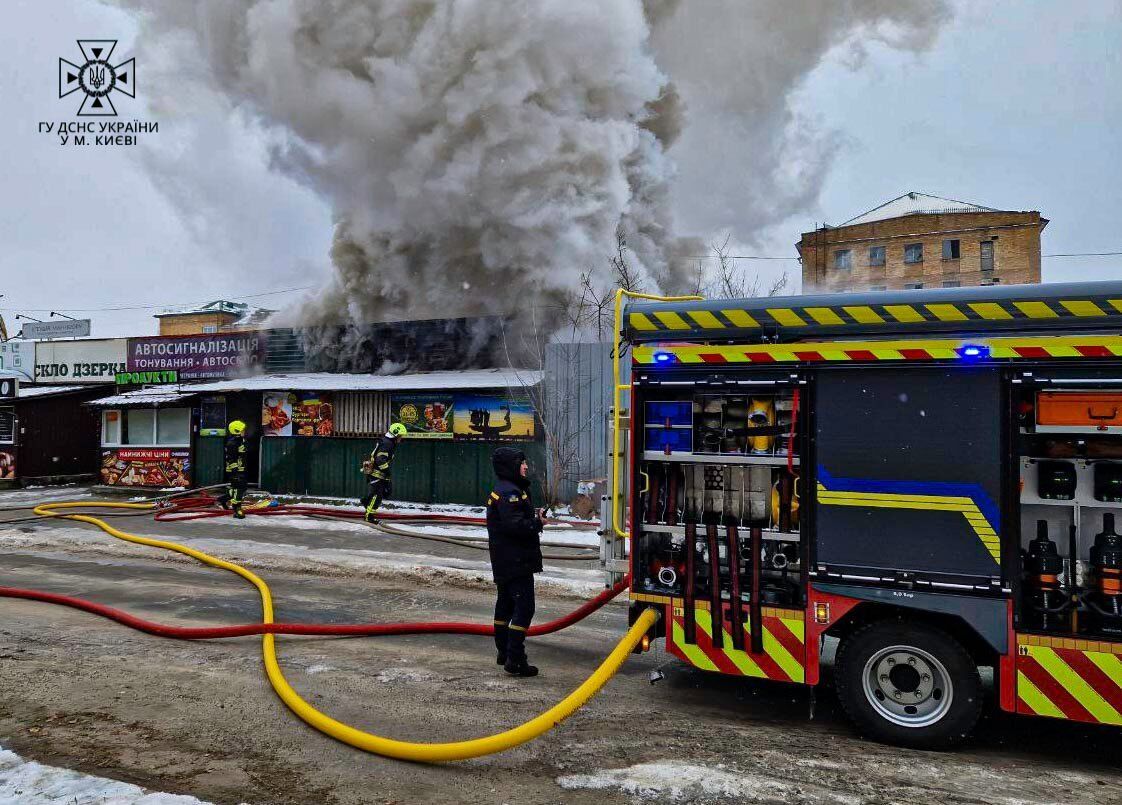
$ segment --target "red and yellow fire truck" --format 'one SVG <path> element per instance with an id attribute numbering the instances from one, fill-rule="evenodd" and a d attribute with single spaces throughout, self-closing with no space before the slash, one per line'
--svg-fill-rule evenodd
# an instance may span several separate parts
<path id="1" fill-rule="evenodd" d="M 622 355 L 630 347 L 631 383 L 617 384 L 616 474 L 605 512 L 606 549 L 628 557 L 632 614 L 653 606 L 663 610 L 656 633 L 671 654 L 703 670 L 815 686 L 821 681 L 820 657 L 826 638 L 838 639 L 833 679 L 847 715 L 870 737 L 911 746 L 944 747 L 970 734 L 985 701 L 980 667 L 993 668 L 997 704 L 1010 713 L 1122 725 L 1122 542 L 1113 519 L 1122 502 L 1122 283 L 1082 283 L 713 301 L 632 299 L 618 306 Z"/>

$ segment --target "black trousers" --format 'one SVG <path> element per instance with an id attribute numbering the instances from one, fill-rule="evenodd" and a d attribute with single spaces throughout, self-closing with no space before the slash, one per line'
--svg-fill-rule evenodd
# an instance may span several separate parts
<path id="1" fill-rule="evenodd" d="M 224 493 L 222 500 L 224 505 L 229 505 L 236 510 L 239 510 L 244 501 L 248 485 L 246 473 L 242 472 L 231 472 L 227 474 L 225 481 L 230 485 L 228 491 Z"/>
<path id="2" fill-rule="evenodd" d="M 495 642 L 498 653 L 506 655 L 508 662 L 516 662 L 524 661 L 526 657 L 524 644 L 527 632 L 535 613 L 535 602 L 534 579 L 532 573 L 497 583 L 497 597 L 494 616 Z"/>
<path id="3" fill-rule="evenodd" d="M 369 475 L 368 480 L 368 492 L 359 500 L 367 516 L 371 515 L 379 508 L 386 497 L 390 494 L 391 488 L 390 479 L 378 478 Z"/>

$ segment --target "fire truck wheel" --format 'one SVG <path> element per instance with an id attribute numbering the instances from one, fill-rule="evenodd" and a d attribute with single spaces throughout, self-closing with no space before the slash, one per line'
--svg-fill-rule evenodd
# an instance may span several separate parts
<path id="1" fill-rule="evenodd" d="M 863 734 L 876 740 L 909 747 L 934 749 L 947 747 L 967 737 L 973 729 L 981 713 L 983 698 L 977 665 L 962 645 L 942 630 L 897 619 L 872 622 L 842 641 L 836 656 L 835 678 L 838 695 L 844 709 Z"/>

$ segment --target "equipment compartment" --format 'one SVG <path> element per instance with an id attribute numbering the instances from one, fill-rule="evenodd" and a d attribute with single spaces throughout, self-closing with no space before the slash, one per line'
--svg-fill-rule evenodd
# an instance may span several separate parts
<path id="1" fill-rule="evenodd" d="M 1106 432 L 1117 433 L 1122 432 L 1122 392 L 1114 391 L 1088 392 L 1080 391 L 1050 391 L 1038 393 L 1036 401 L 1036 432 Z"/>

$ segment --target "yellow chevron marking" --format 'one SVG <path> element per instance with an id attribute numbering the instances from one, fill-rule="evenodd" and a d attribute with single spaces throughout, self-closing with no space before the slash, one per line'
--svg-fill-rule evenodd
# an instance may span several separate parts
<path id="1" fill-rule="evenodd" d="M 694 666 L 711 671 L 718 671 L 717 666 L 700 648 L 693 644 L 685 643 L 684 629 L 675 619 L 672 625 L 673 639 L 675 644 Z"/>
<path id="2" fill-rule="evenodd" d="M 1093 663 L 1117 685 L 1122 690 L 1122 662 L 1115 654 L 1093 651 L 1085 653 L 1088 659 Z"/>
<path id="3" fill-rule="evenodd" d="M 819 481 L 817 500 L 822 505 L 957 512 L 963 514 L 968 524 L 996 563 L 1000 564 L 1001 558 L 1000 539 L 984 515 L 970 497 L 867 492 L 852 492 L 830 491 Z"/>
<path id="4" fill-rule="evenodd" d="M 843 309 L 858 322 L 864 324 L 878 324 L 883 323 L 886 321 L 869 306 L 843 306 Z"/>
<path id="5" fill-rule="evenodd" d="M 1075 316 L 1084 317 L 1089 317 L 1104 316 L 1107 314 L 1092 301 L 1080 300 L 1064 300 L 1059 303 Z"/>
<path id="6" fill-rule="evenodd" d="M 915 308 L 910 305 L 899 304 L 897 305 L 885 305 L 885 310 L 899 322 L 908 323 L 922 322 L 926 320 Z"/>
<path id="7" fill-rule="evenodd" d="M 1037 715 L 1059 718 L 1066 718 L 1065 714 L 1033 684 L 1023 672 L 1017 671 L 1017 690 L 1018 698 L 1026 704 Z"/>
<path id="8" fill-rule="evenodd" d="M 991 320 L 1007 320 L 1013 318 L 1012 314 L 999 304 L 991 302 L 983 302 L 979 303 L 970 303 L 969 307 L 984 319 Z"/>
<path id="9" fill-rule="evenodd" d="M 727 647 L 731 640 L 730 635 L 724 635 L 726 647 L 721 650 L 743 675 L 767 679 L 767 676 L 755 661 L 746 652 Z M 713 634 L 712 621 L 708 610 L 697 610 L 697 624 L 712 641 Z"/>
<path id="10" fill-rule="evenodd" d="M 687 315 L 695 321 L 701 328 L 716 329 L 725 329 L 725 325 L 710 312 L 703 310 L 698 311 L 688 311 Z"/>
<path id="11" fill-rule="evenodd" d="M 758 322 L 750 315 L 746 311 L 733 309 L 725 309 L 720 312 L 731 322 L 737 327 L 759 327 Z"/>
<path id="12" fill-rule="evenodd" d="M 844 321 L 833 309 L 825 307 L 808 307 L 803 310 L 814 319 L 818 324 L 825 325 L 845 325 Z"/>
<path id="13" fill-rule="evenodd" d="M 937 318 L 941 321 L 964 321 L 969 318 L 953 304 L 926 304 L 925 307 Z"/>
<path id="14" fill-rule="evenodd" d="M 1026 301 L 1024 302 L 1014 302 L 1014 305 L 1026 316 L 1033 319 L 1056 318 L 1060 315 L 1044 302 L 1034 301 Z"/>
<path id="15" fill-rule="evenodd" d="M 655 311 L 654 315 L 667 327 L 674 330 L 686 330 L 690 329 L 690 325 L 678 314 L 672 311 Z"/>
<path id="16" fill-rule="evenodd" d="M 630 324 L 635 330 L 651 331 L 659 329 L 644 313 L 629 313 L 629 320 Z"/>
<path id="17" fill-rule="evenodd" d="M 805 644 L 805 625 L 803 619 L 789 618 L 779 618 L 784 624 L 800 642 Z"/>
<path id="18" fill-rule="evenodd" d="M 762 639 L 764 651 L 780 666 L 792 681 L 801 683 L 804 679 L 804 670 L 802 665 L 774 636 L 765 625 L 762 631 Z"/>
<path id="19" fill-rule="evenodd" d="M 1117 311 L 1122 312 L 1122 299 L 1109 299 L 1108 303 L 1116 309 Z"/>
<path id="20" fill-rule="evenodd" d="M 1076 347 L 1096 346 L 1106 348 L 1111 354 L 1122 355 L 1122 337 L 1115 335 L 1086 335 L 1080 336 L 1002 337 L 978 339 L 919 339 L 903 341 L 828 341 L 781 345 L 742 345 L 738 346 L 716 345 L 638 345 L 632 350 L 637 364 L 654 364 L 656 352 L 674 354 L 681 362 L 700 363 L 699 354 L 712 353 L 723 355 L 730 363 L 744 363 L 750 360 L 745 354 L 765 354 L 778 362 L 796 362 L 800 360 L 795 352 L 816 352 L 829 361 L 852 360 L 845 352 L 858 350 L 870 352 L 884 360 L 897 360 L 901 358 L 901 350 L 908 349 L 924 350 L 934 358 L 954 360 L 965 344 L 989 347 L 991 358 L 1020 360 L 1020 356 L 1014 349 L 1018 347 L 1039 347 L 1054 357 L 1083 357 Z"/>
<path id="21" fill-rule="evenodd" d="M 801 326 L 806 326 L 807 322 L 800 317 L 794 310 L 785 308 L 768 308 L 767 311 L 779 325 L 796 327 Z"/>
<path id="22" fill-rule="evenodd" d="M 1101 723 L 1122 724 L 1122 716 L 1096 691 L 1080 676 L 1071 669 L 1052 648 L 1032 647 L 1028 649 L 1031 656 L 1069 693 L 1093 716 Z"/>

